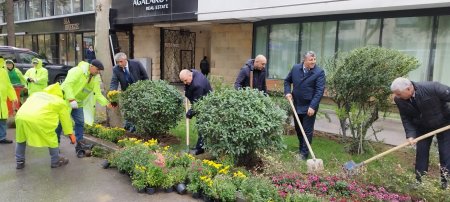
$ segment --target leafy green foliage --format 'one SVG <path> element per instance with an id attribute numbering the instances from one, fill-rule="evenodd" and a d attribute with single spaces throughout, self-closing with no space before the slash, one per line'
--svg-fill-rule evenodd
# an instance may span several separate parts
<path id="1" fill-rule="evenodd" d="M 130 86 L 120 97 L 121 110 L 124 114 L 124 118 L 132 122 L 136 127 L 138 133 L 149 136 L 164 133 L 171 129 L 173 127 L 177 125 L 177 121 L 180 119 L 183 112 L 183 106 L 182 104 L 183 98 L 178 90 L 164 81 L 158 80 L 154 81 L 148 80 L 143 81 L 139 81 Z"/>
<path id="2" fill-rule="evenodd" d="M 278 191 L 274 184 L 268 179 L 263 177 L 251 177 L 243 181 L 240 188 L 241 192 L 248 201 L 282 201 L 282 198 L 279 196 Z"/>
<path id="3" fill-rule="evenodd" d="M 418 60 L 399 51 L 377 47 L 363 47 L 352 51 L 348 53 L 339 54 L 336 60 L 331 61 L 326 67 L 327 73 L 327 86 L 328 92 L 331 97 L 338 106 L 337 114 L 340 120 L 343 133 L 345 137 L 347 127 L 349 128 L 354 142 L 351 144 L 356 146 L 349 149 L 351 153 L 360 153 L 366 152 L 363 146 L 366 143 L 365 138 L 368 130 L 379 117 L 379 111 L 386 111 L 391 103 L 389 98 L 391 94 L 390 85 L 395 78 L 406 75 L 418 66 Z"/>
<path id="4" fill-rule="evenodd" d="M 137 146 L 127 147 L 112 154 L 110 158 L 111 166 L 116 167 L 117 167 L 118 170 L 132 174 L 135 168 L 135 165 L 147 165 L 149 161 L 150 162 L 151 162 L 157 158 L 153 155 L 149 155 L 151 151 L 149 147 L 142 145 L 135 145 Z"/>
<path id="5" fill-rule="evenodd" d="M 215 199 L 219 199 L 224 202 L 234 202 L 236 199 L 236 192 L 237 188 L 236 187 L 233 183 L 231 177 L 226 175 L 216 175 L 212 180 L 211 188 L 210 189 L 210 193 L 205 193 L 210 195 L 211 197 Z"/>
<path id="6" fill-rule="evenodd" d="M 226 89 L 210 93 L 194 105 L 194 111 L 198 112 L 197 119 L 197 125 L 199 133 L 205 136 L 206 140 L 205 146 L 214 156 L 218 156 L 222 154 L 228 154 L 232 156 L 240 162 L 246 157 L 254 157 L 256 151 L 262 149 L 280 149 L 284 147 L 282 140 L 283 124 L 286 118 L 285 112 L 275 105 L 269 97 L 264 96 L 262 92 L 255 90 L 247 89 L 242 90 Z"/>

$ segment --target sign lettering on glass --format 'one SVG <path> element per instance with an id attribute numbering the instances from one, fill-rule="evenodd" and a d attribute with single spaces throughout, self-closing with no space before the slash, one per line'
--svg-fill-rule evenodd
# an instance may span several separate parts
<path id="1" fill-rule="evenodd" d="M 170 0 L 134 0 L 133 5 L 134 6 L 146 6 L 145 9 L 147 11 L 153 11 L 158 10 L 169 9 L 169 5 L 168 1 Z"/>
<path id="2" fill-rule="evenodd" d="M 80 28 L 80 24 L 78 23 L 71 23 L 70 19 L 68 18 L 64 18 L 64 30 L 68 31 L 79 30 Z"/>

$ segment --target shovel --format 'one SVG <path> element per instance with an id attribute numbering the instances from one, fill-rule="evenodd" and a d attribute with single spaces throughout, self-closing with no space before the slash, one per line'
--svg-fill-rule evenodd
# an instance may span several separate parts
<path id="1" fill-rule="evenodd" d="M 346 172 L 351 174 L 357 172 L 357 169 L 362 166 L 367 164 L 388 154 L 404 147 L 410 145 L 409 141 L 402 144 L 388 150 L 370 158 L 358 164 L 353 161 L 349 161 L 345 163 L 343 167 Z M 423 135 L 414 139 L 416 143 L 421 140 L 425 139 L 434 135 L 450 129 L 450 125 L 443 127 L 430 132 Z"/>
<path id="2" fill-rule="evenodd" d="M 186 147 L 186 152 L 189 153 L 189 120 L 186 116 L 186 143 L 187 149 Z M 186 100 L 185 103 L 185 112 L 187 113 L 189 109 L 189 101 L 187 97 L 184 99 Z"/>
<path id="3" fill-rule="evenodd" d="M 315 155 L 311 147 L 307 137 L 305 133 L 299 118 L 292 101 L 291 99 L 288 99 L 292 109 L 294 113 L 294 115 L 301 131 L 305 142 L 307 146 L 310 153 L 311 153 L 312 159 L 308 159 L 307 162 L 307 169 L 309 173 L 315 172 L 319 172 L 323 170 L 324 168 L 322 159 L 316 159 Z"/>

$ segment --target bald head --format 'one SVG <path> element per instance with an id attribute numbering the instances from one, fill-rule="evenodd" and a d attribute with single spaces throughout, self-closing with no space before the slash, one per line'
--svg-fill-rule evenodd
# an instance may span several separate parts
<path id="1" fill-rule="evenodd" d="M 267 60 L 265 56 L 261 55 L 257 55 L 255 58 L 254 64 L 254 68 L 259 69 L 257 70 L 261 70 L 264 69 L 267 62 Z"/>
<path id="2" fill-rule="evenodd" d="M 193 73 L 187 69 L 182 69 L 184 70 L 180 71 L 179 76 L 180 80 L 186 85 L 190 85 L 192 81 L 193 76 L 192 75 Z"/>

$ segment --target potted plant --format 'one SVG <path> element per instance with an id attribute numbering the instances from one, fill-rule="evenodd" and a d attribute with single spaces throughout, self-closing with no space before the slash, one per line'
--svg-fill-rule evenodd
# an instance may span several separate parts
<path id="1" fill-rule="evenodd" d="M 114 90 L 107 92 L 107 96 L 111 103 L 111 105 L 115 107 L 118 106 L 119 102 L 120 95 L 120 91 Z"/>
<path id="2" fill-rule="evenodd" d="M 174 192 L 173 191 L 173 187 L 175 183 L 174 181 L 174 177 L 170 171 L 168 172 L 163 176 L 163 180 L 161 182 L 161 188 L 163 188 L 166 193 Z"/>
<path id="3" fill-rule="evenodd" d="M 211 182 L 211 183 L 207 185 L 210 186 L 208 193 L 204 194 L 210 197 L 209 199 L 231 202 L 236 201 L 236 194 L 237 188 L 234 184 L 231 177 L 227 175 L 219 174 L 214 177 Z"/>
<path id="4" fill-rule="evenodd" d="M 135 167 L 133 173 L 134 173 L 131 178 L 132 180 L 132 186 L 135 187 L 138 192 L 138 193 L 142 193 L 146 192 L 146 185 L 147 187 L 146 178 L 146 172 L 147 170 L 145 166 L 135 165 Z"/>
<path id="5" fill-rule="evenodd" d="M 148 166 L 146 174 L 146 180 L 148 185 L 147 189 L 147 193 L 151 194 L 156 192 L 156 188 L 160 187 L 162 184 L 164 178 L 164 174 L 162 168 L 154 165 L 151 162 Z"/>
<path id="6" fill-rule="evenodd" d="M 187 172 L 186 168 L 178 166 L 171 169 L 170 172 L 173 177 L 176 188 L 177 193 L 182 194 L 186 193 L 187 189 L 185 182 L 186 182 Z"/>

